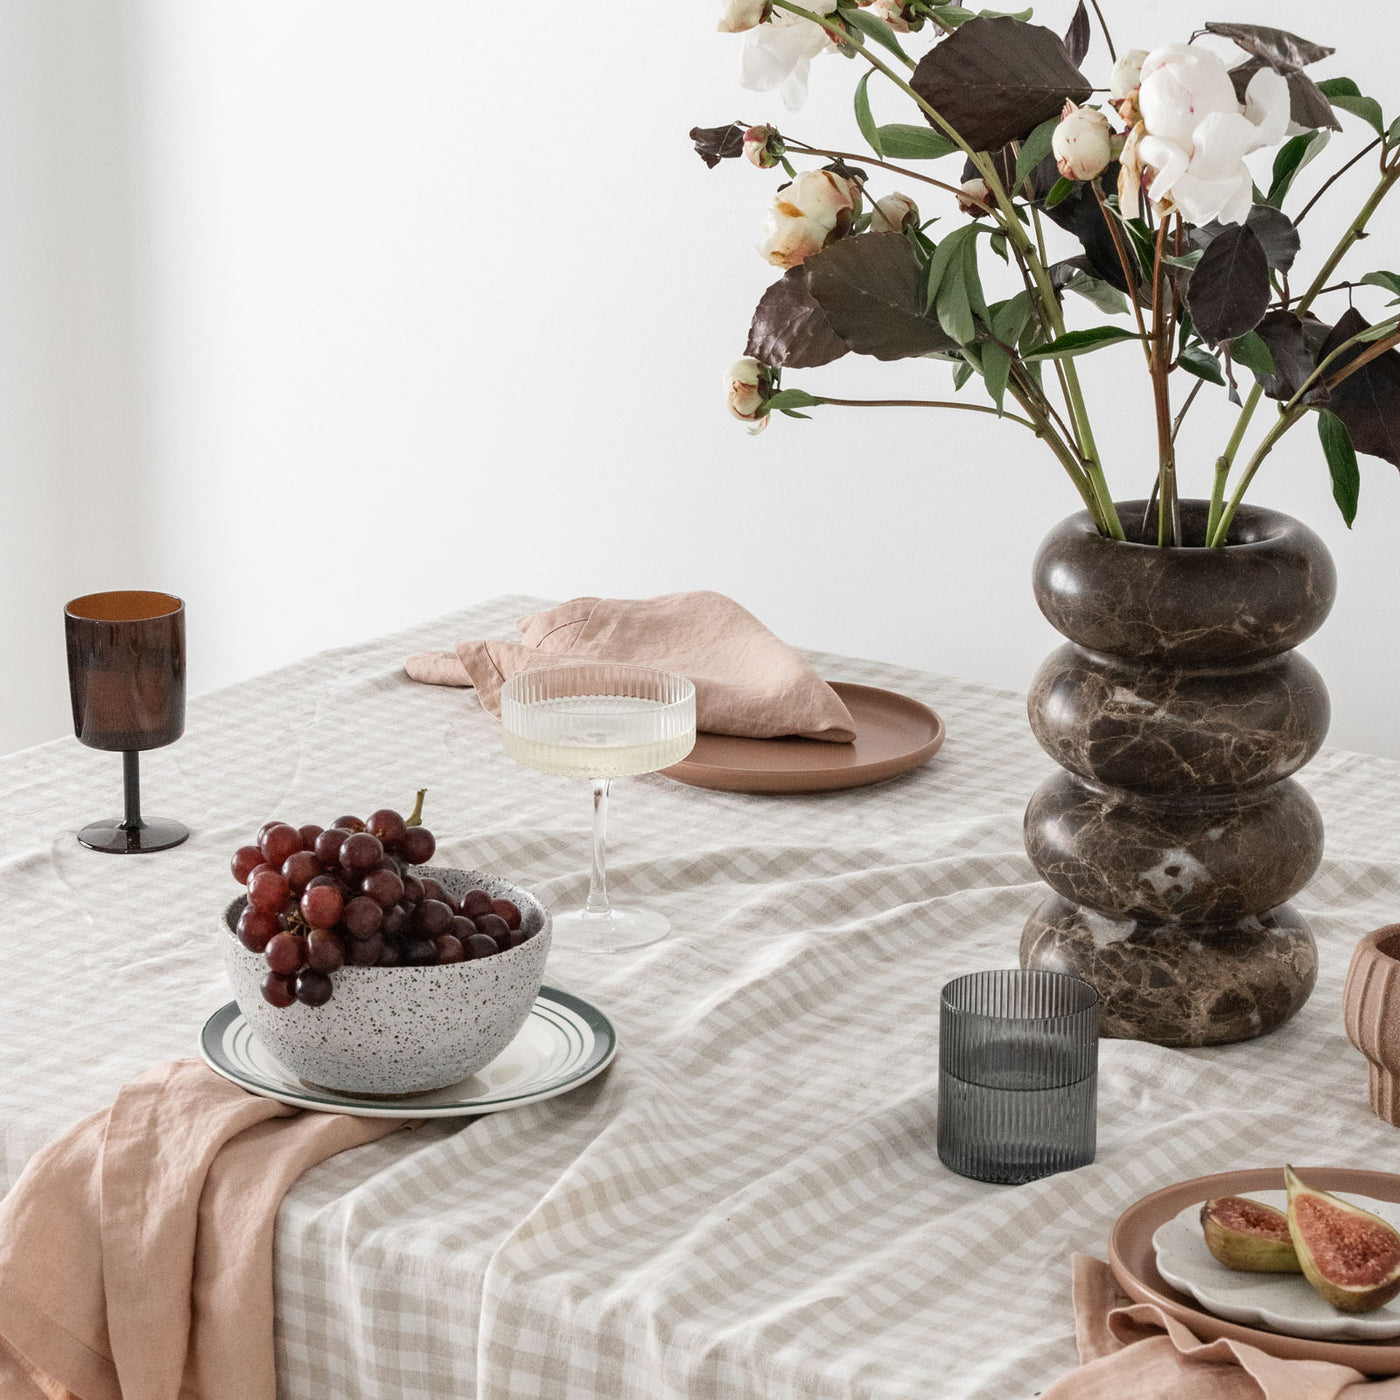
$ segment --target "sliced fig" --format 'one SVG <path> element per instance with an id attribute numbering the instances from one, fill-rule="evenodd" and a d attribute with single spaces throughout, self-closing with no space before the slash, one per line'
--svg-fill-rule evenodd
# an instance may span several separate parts
<path id="1" fill-rule="evenodd" d="M 1288 1217 L 1284 1212 L 1244 1197 L 1229 1196 L 1206 1201 L 1201 1209 L 1200 1219 L 1207 1247 L 1218 1261 L 1232 1270 L 1265 1273 L 1301 1272 L 1301 1267 L 1289 1230 Z"/>
<path id="2" fill-rule="evenodd" d="M 1331 1194 L 1306 1185 L 1289 1166 L 1284 1167 L 1288 1196 L 1288 1225 L 1302 1271 L 1318 1293 L 1340 1311 L 1355 1313 L 1373 1312 L 1400 1293 L 1400 1234 L 1382 1219 Z"/>

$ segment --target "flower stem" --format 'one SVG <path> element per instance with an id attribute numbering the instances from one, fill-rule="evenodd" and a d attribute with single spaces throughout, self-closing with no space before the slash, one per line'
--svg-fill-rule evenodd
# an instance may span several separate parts
<path id="1" fill-rule="evenodd" d="M 816 404 L 849 407 L 927 407 L 990 414 L 1021 425 L 1039 433 L 1037 424 L 1018 415 L 1002 412 L 993 406 L 951 401 L 935 401 L 916 399 L 852 399 L 823 396 L 814 396 Z"/>

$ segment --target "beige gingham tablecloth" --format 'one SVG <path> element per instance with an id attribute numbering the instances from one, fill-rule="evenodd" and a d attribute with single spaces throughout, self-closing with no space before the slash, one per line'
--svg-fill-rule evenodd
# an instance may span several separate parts
<path id="1" fill-rule="evenodd" d="M 1365 1064 L 1343 1036 L 1339 994 L 1357 936 L 1400 915 L 1400 764 L 1327 750 L 1303 774 L 1328 823 L 1328 857 L 1300 901 L 1322 950 L 1317 992 L 1291 1025 L 1254 1044 L 1188 1052 L 1112 1040 L 1101 1045 L 1098 1158 L 1091 1167 L 1014 1189 L 967 1181 L 942 1168 L 935 1151 L 938 988 L 953 975 L 1014 963 L 1021 923 L 1041 895 L 1019 835 L 1025 799 L 1051 766 L 1028 733 L 1020 695 L 882 664 L 816 655 L 824 676 L 894 689 L 932 705 L 948 724 L 945 748 L 917 773 L 865 790 L 796 797 L 732 796 L 649 777 L 615 784 L 609 855 L 614 894 L 666 908 L 676 927 L 668 941 L 608 960 L 553 949 L 546 980 L 595 1002 L 618 1026 L 620 1055 L 601 1079 L 550 1101 L 472 1120 L 432 1122 L 338 1157 L 306 1174 L 283 1203 L 277 1233 L 277 1367 L 286 1398 L 687 1400 L 709 1397 L 1006 1400 L 1032 1395 L 1074 1364 L 1068 1255 L 1104 1252 L 1111 1222 L 1136 1198 L 1176 1179 L 1281 1161 L 1400 1169 L 1400 1135 L 1368 1113 Z M 367 644 L 330 652 L 190 703 L 186 738 L 143 759 L 145 810 L 184 819 L 196 833 L 183 848 L 150 857 L 115 858 L 80 849 L 73 832 L 120 809 L 120 764 L 69 739 L 0 759 L 0 1187 L 7 1187 L 35 1151 L 155 1061 L 192 1054 L 202 1021 L 230 997 L 212 938 L 216 918 L 234 891 L 227 858 L 268 817 L 325 822 L 345 811 L 406 804 L 423 784 L 441 861 L 506 873 L 562 908 L 584 898 L 589 834 L 587 786 L 515 766 L 471 692 L 412 684 L 401 671 L 407 654 L 467 637 L 503 636 L 539 599 L 503 598 Z"/>

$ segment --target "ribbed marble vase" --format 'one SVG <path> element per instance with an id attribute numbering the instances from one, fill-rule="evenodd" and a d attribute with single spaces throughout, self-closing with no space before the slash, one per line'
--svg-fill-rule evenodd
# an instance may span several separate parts
<path id="1" fill-rule="evenodd" d="M 1293 649 L 1319 628 L 1332 607 L 1336 576 L 1328 550 L 1314 531 L 1282 513 L 1242 506 L 1223 549 L 1203 548 L 1208 503 L 1182 501 L 1183 548 L 1139 542 L 1146 502 L 1119 505 L 1128 543 L 1100 536 L 1085 511 L 1064 521 L 1047 537 L 1034 563 L 1034 591 L 1043 613 L 1069 641 L 1046 659 L 1028 699 L 1031 727 L 1060 769 L 1033 794 L 1024 820 L 1030 859 L 1053 892 L 1036 909 L 1021 935 L 1022 966 L 1071 973 L 1092 984 L 1101 996 L 1101 1034 L 1174 1046 L 1198 1046 L 1244 1040 L 1273 1031 L 1302 1007 L 1315 981 L 1317 949 L 1305 921 L 1288 901 L 1307 884 L 1322 857 L 1323 831 L 1317 807 L 1292 775 L 1314 757 L 1331 717 L 1327 691 L 1317 670 Z"/>

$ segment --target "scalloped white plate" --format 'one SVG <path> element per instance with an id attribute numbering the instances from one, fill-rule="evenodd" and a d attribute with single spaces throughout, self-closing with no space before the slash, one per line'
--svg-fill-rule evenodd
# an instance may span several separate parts
<path id="1" fill-rule="evenodd" d="M 1158 1228 L 1153 1237 L 1158 1271 L 1167 1283 L 1193 1297 L 1202 1308 L 1225 1320 L 1263 1327 L 1292 1336 L 1318 1340 L 1380 1340 L 1400 1337 L 1400 1298 L 1369 1314 L 1346 1314 L 1335 1309 L 1318 1294 L 1301 1274 L 1253 1274 L 1230 1270 L 1216 1260 L 1206 1247 L 1199 1219 L 1201 1204 L 1196 1202 Z M 1337 1191 L 1339 1198 L 1361 1207 L 1400 1229 L 1400 1205 Z M 1287 1193 L 1280 1190 L 1249 1191 L 1247 1198 L 1286 1210 Z"/>

